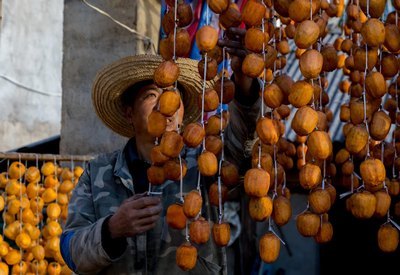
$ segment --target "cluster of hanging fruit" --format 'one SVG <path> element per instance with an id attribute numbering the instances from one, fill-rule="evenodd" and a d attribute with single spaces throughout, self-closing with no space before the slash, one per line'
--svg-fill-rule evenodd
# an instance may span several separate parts
<path id="1" fill-rule="evenodd" d="M 260 239 L 260 256 L 266 262 L 274 262 L 279 255 L 280 240 L 272 225 L 284 226 L 291 217 L 290 192 L 286 185 L 286 172 L 297 166 L 300 186 L 309 192 L 307 209 L 296 217 L 297 228 L 301 235 L 314 238 L 318 243 L 330 241 L 333 234 L 333 228 L 329 220 L 328 212 L 337 197 L 335 185 L 349 189 L 341 198 L 349 196 L 346 202 L 348 210 L 357 218 L 388 217 L 378 234 L 379 247 L 384 251 L 393 251 L 397 248 L 399 227 L 390 217 L 391 198 L 397 196 L 400 191 L 398 176 L 400 169 L 399 147 L 400 131 L 396 128 L 393 132 L 393 142 L 386 142 L 393 124 L 397 125 L 400 120 L 398 104 L 398 52 L 400 48 L 400 35 L 397 10 L 400 6 L 396 1 L 391 1 L 396 10 L 382 19 L 386 4 L 386 0 L 353 0 L 345 8 L 344 1 L 310 0 L 248 0 L 240 11 L 236 4 L 227 0 L 208 0 L 207 5 L 218 16 L 220 29 L 225 31 L 244 23 L 246 32 L 241 42 L 247 53 L 241 61 L 233 60 L 231 64 L 233 72 L 239 70 L 248 77 L 259 79 L 262 100 L 260 116 L 256 129 L 258 137 L 251 151 L 252 168 L 245 173 L 244 188 L 249 198 L 249 216 L 257 222 L 268 220 L 268 232 Z M 203 92 L 199 98 L 199 108 L 204 112 L 218 112 L 205 121 L 187 125 L 182 138 L 175 134 L 171 142 L 179 141 L 179 150 L 185 145 L 189 147 L 204 146 L 198 161 L 200 173 L 204 176 L 218 176 L 218 181 L 210 187 L 210 196 L 212 204 L 221 208 L 228 189 L 237 183 L 237 168 L 223 159 L 224 129 L 228 125 L 229 113 L 218 108 L 222 104 L 227 104 L 234 98 L 235 86 L 224 72 L 217 76 L 218 64 L 229 58 L 225 51 L 217 46 L 218 30 L 206 23 L 196 34 L 196 43 L 203 57 L 198 64 L 199 74 L 204 80 Z M 169 77 L 173 71 L 179 73 L 174 57 L 188 55 L 190 48 L 190 38 L 184 27 L 191 22 L 192 13 L 189 5 L 181 1 L 166 1 L 170 8 L 163 19 L 163 28 L 169 36 L 161 41 L 160 50 L 166 64 L 174 64 L 176 69 L 165 69 Z M 343 129 L 345 144 L 334 157 L 329 125 L 335 115 L 329 110 L 328 73 L 340 70 L 348 77 L 340 83 L 339 88 L 347 96 L 340 109 L 340 121 L 345 122 Z M 180 229 L 185 227 L 188 218 L 194 223 L 206 223 L 199 215 L 202 202 L 198 190 L 193 190 L 183 201 L 183 206 L 175 205 L 174 215 L 179 212 L 183 218 Z M 332 45 L 324 42 L 324 37 L 332 35 L 328 23 L 332 17 L 340 17 L 345 19 L 342 29 L 343 33 Z M 303 78 L 294 80 L 286 71 L 287 55 L 294 51 L 298 60 L 298 66 Z M 292 142 L 284 138 L 289 120 L 291 129 L 297 134 L 296 141 Z M 192 201 L 195 196 L 196 210 L 191 216 L 185 208 L 186 199 Z M 173 158 L 162 150 L 164 136 L 173 135 L 160 131 L 157 137 L 162 137 L 161 144 L 153 150 Z M 178 264 L 185 270 L 196 265 L 193 259 L 190 266 L 180 263 L 177 257 Z M 393 170 L 393 177 L 387 177 L 385 170 Z M 188 242 L 182 248 L 196 250 Z M 159 83 L 155 74 L 155 81 L 161 87 L 167 87 L 165 83 Z M 194 241 L 195 233 L 190 232 L 190 240 Z M 396 203 L 395 208 L 400 213 L 400 203 Z M 175 160 L 176 169 L 180 168 L 179 162 Z M 168 84 L 173 85 L 177 75 Z"/>
<path id="2" fill-rule="evenodd" d="M 250 197 L 249 212 L 251 217 L 257 221 L 269 220 L 268 232 L 260 239 L 260 257 L 269 264 L 278 258 L 280 249 L 280 239 L 273 229 L 272 223 L 281 226 L 285 225 L 291 217 L 290 193 L 285 183 L 286 172 L 294 166 L 293 157 L 298 156 L 297 167 L 300 171 L 300 183 L 303 188 L 310 190 L 308 210 L 297 217 L 297 227 L 302 236 L 313 236 L 320 242 L 329 240 L 332 235 L 325 237 L 325 223 L 331 228 L 326 215 L 322 224 L 320 216 L 328 211 L 336 195 L 334 187 L 330 185 L 325 186 L 326 174 L 321 172 L 332 152 L 332 144 L 327 131 L 329 121 L 333 116 L 325 106 L 328 102 L 328 98 L 322 87 L 327 81 L 321 74 L 335 69 L 335 61 L 324 57 L 319 46 L 324 35 L 328 18 L 327 9 L 334 9 L 335 5 L 329 5 L 324 10 L 320 1 L 294 1 L 248 1 L 243 8 L 241 17 L 247 29 L 244 41 L 248 52 L 241 65 L 242 72 L 250 77 L 263 79 L 261 93 L 264 103 L 268 108 L 267 113 L 261 105 L 261 116 L 257 123 L 256 130 L 259 138 L 253 149 L 252 160 L 253 168 L 246 172 L 244 184 L 245 190 Z M 297 49 L 300 70 L 305 80 L 295 81 L 283 71 L 286 65 L 286 55 L 290 52 L 289 39 L 293 39 Z M 291 126 L 298 136 L 299 145 L 297 149 L 294 144 L 284 139 L 285 127 L 284 120 L 289 117 L 291 109 L 289 105 L 298 108 L 293 117 Z M 330 16 L 337 16 L 332 11 Z M 327 201 L 322 203 L 321 197 Z"/>
<path id="3" fill-rule="evenodd" d="M 0 198 L 0 209 L 4 223 L 4 239 L 0 238 L 0 257 L 4 262 L 0 262 L 0 269 L 7 275 L 9 270 L 14 274 L 24 274 L 28 272 L 40 274 L 71 274 L 61 255 L 59 245 L 62 228 L 61 224 L 66 220 L 68 213 L 68 204 L 72 191 L 84 170 L 79 165 L 73 168 L 60 166 L 53 162 L 45 162 L 40 168 L 36 166 L 26 167 L 23 163 L 16 161 L 9 164 L 8 171 L 0 173 L 0 189 L 2 194 Z"/>
<path id="4" fill-rule="evenodd" d="M 399 184 L 398 179 L 399 168 L 398 149 L 398 94 L 397 85 L 399 72 L 398 53 L 400 49 L 400 34 L 397 23 L 398 11 L 399 6 L 393 0 L 392 4 L 397 9 L 383 18 L 386 5 L 386 1 L 360 1 L 351 2 L 346 8 L 347 18 L 344 27 L 344 36 L 336 39 L 334 47 L 342 54 L 339 62 L 344 74 L 349 77 L 341 82 L 340 88 L 342 92 L 349 95 L 348 101 L 341 106 L 340 113 L 340 120 L 344 122 L 343 131 L 345 138 L 345 147 L 338 152 L 335 158 L 336 164 L 341 167 L 341 184 L 351 190 L 345 206 L 358 219 L 379 218 L 386 218 L 386 222 L 381 227 L 378 232 L 378 244 L 380 249 L 385 252 L 394 252 L 399 244 L 399 226 L 391 219 L 390 210 L 392 199 L 399 195 L 398 188 Z M 397 125 L 391 139 L 389 135 L 392 124 Z M 392 171 L 392 177 L 388 176 L 386 171 Z"/>
<path id="5" fill-rule="evenodd" d="M 151 156 L 153 164 L 148 171 L 148 179 L 151 184 L 161 184 L 166 180 L 183 181 L 187 168 L 185 160 L 180 157 L 180 153 L 183 147 L 197 148 L 201 145 L 203 149 L 197 159 L 199 172 L 202 176 L 211 177 L 218 175 L 219 180 L 209 186 L 209 194 L 210 204 L 220 208 L 226 199 L 229 187 L 235 186 L 239 180 L 238 170 L 236 166 L 223 159 L 223 132 L 229 120 L 229 114 L 225 111 L 216 112 L 217 108 L 230 102 L 234 98 L 235 87 L 232 81 L 223 76 L 216 80 L 218 65 L 223 59 L 222 50 L 217 46 L 218 36 L 218 30 L 207 24 L 196 32 L 196 43 L 203 56 L 202 60 L 198 64 L 198 72 L 200 76 L 204 80 L 203 93 L 199 95 L 198 106 L 201 111 L 201 122 L 195 122 L 185 125 L 183 132 L 175 131 L 166 131 L 166 118 L 174 114 L 179 107 L 181 102 L 176 83 L 179 76 L 179 57 L 184 57 L 188 55 L 190 48 L 190 38 L 186 27 L 192 20 L 192 11 L 190 5 L 181 1 L 167 1 L 168 10 L 162 20 L 162 26 L 168 37 L 160 41 L 160 53 L 164 60 L 154 73 L 154 81 L 161 88 L 165 88 L 159 100 L 159 108 L 150 115 L 148 126 L 149 131 L 154 137 L 161 138 L 160 144 L 154 147 Z M 190 230 L 186 230 L 186 242 L 177 249 L 176 257 L 177 265 L 184 270 L 190 270 L 196 265 L 197 255 L 197 248 L 192 243 L 199 245 L 206 243 L 210 239 L 211 231 L 215 243 L 220 246 L 226 246 L 230 238 L 230 226 L 221 219 L 211 227 L 208 221 L 201 216 L 203 201 L 199 188 L 189 192 L 184 198 L 181 193 L 181 201 L 168 207 L 166 216 L 168 225 L 175 229 L 184 229 L 188 226 Z M 213 112 L 205 122 L 203 119 L 206 112 Z"/>

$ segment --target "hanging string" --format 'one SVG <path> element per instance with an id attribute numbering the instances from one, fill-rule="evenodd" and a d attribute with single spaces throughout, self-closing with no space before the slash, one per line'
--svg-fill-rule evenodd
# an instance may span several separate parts
<path id="1" fill-rule="evenodd" d="M 204 120 L 204 99 L 206 91 L 207 79 L 207 60 L 208 58 L 207 53 L 208 52 L 204 53 L 204 69 L 203 74 L 204 72 L 203 83 L 201 99 L 201 117 L 200 122 L 203 129 L 205 129 Z M 201 195 L 200 189 L 201 177 L 200 170 L 198 175 L 197 182 L 197 189 Z M 202 151 L 203 153 L 206 149 L 206 143 L 205 145 L 206 140 L 204 136 L 202 143 Z M 221 120 L 223 119 L 222 116 L 222 112 L 221 115 Z M 221 100 L 222 102 L 222 98 L 221 96 Z"/>
<path id="2" fill-rule="evenodd" d="M 37 219 L 39 219 L 39 228 L 43 228 L 44 223 L 43 219 L 40 219 L 39 215 L 38 217 L 37 215 Z M 42 186 L 45 180 L 45 177 L 43 173 L 41 175 L 42 182 L 41 180 L 42 184 Z M 42 162 L 42 167 L 46 162 L 44 159 Z M 39 204 L 38 200 L 37 199 L 37 204 Z M 55 169 L 56 171 L 56 166 Z M 43 210 L 42 208 L 41 210 Z"/>
<path id="3" fill-rule="evenodd" d="M 112 17 L 111 15 L 97 7 L 89 3 L 85 0 L 80 0 L 89 7 L 93 9 L 99 13 L 107 17 L 113 21 L 113 22 L 127 30 L 135 35 L 139 40 L 143 40 L 146 43 L 150 43 L 151 47 L 155 54 L 157 53 L 157 51 L 154 43 L 152 39 L 149 37 L 140 33 L 134 29 L 131 28 L 117 20 Z"/>
<path id="4" fill-rule="evenodd" d="M 258 161 L 257 168 L 261 169 L 260 168 L 262 167 L 261 164 L 262 147 L 262 142 L 260 138 L 258 141 Z"/>
<path id="5" fill-rule="evenodd" d="M 221 150 L 221 161 L 225 160 L 224 159 L 224 132 L 223 121 L 224 123 L 223 112 L 224 112 L 223 107 L 224 89 L 223 90 L 224 84 L 224 80 L 225 76 L 224 71 L 225 73 L 226 52 L 226 47 L 223 47 L 222 52 L 223 52 L 222 69 L 221 87 L 220 91 L 221 97 L 221 102 L 219 106 L 220 110 L 221 119 L 220 120 L 220 135 L 222 147 Z"/>
<path id="6" fill-rule="evenodd" d="M 398 94 L 398 90 L 397 79 L 399 78 L 399 74 L 397 74 L 395 80 L 394 79 L 395 89 L 396 108 L 396 115 L 395 124 L 395 128 L 398 128 L 397 117 L 398 117 L 400 113 L 399 113 Z M 394 153 L 392 169 L 392 178 L 395 178 L 396 176 L 395 160 L 397 159 L 397 151 L 395 148 Z M 396 148 L 395 146 L 396 144 L 396 136 L 397 135 L 393 134 L 393 147 Z M 396 19 L 397 17 L 397 11 L 396 13 Z M 397 23 L 396 24 L 397 26 Z"/>
<path id="7" fill-rule="evenodd" d="M 219 108 L 220 108 L 221 119 L 220 120 L 220 135 L 222 147 L 221 150 L 221 157 L 219 161 L 218 172 L 217 184 L 218 186 L 218 213 L 219 211 L 218 219 L 220 225 L 222 223 L 223 215 L 222 192 L 222 186 L 221 177 L 222 165 L 225 159 L 224 158 L 224 142 L 223 113 L 223 106 L 224 88 L 223 90 L 225 74 L 224 76 L 225 69 L 226 47 L 223 47 L 222 52 L 223 52 L 222 69 L 221 87 L 220 91 L 221 95 L 221 100 Z"/>
<path id="8" fill-rule="evenodd" d="M 180 199 L 182 203 L 184 202 L 183 193 L 183 177 L 182 160 L 180 153 L 178 157 L 179 158 L 180 170 Z"/>
<path id="9" fill-rule="evenodd" d="M 187 243 L 188 241 L 189 243 L 190 239 L 188 228 L 188 220 L 186 220 L 185 231 L 185 237 Z"/>
<path id="10" fill-rule="evenodd" d="M 323 174 L 322 185 L 322 189 L 325 189 L 326 173 L 326 159 L 324 159 L 323 166 Z"/>
<path id="11" fill-rule="evenodd" d="M 389 217 L 388 220 L 392 225 L 396 227 L 396 229 L 400 231 L 400 226 L 394 221 Z"/>
<path id="12" fill-rule="evenodd" d="M 261 103 L 261 107 L 260 109 L 262 119 L 264 116 L 265 111 L 264 108 L 264 102 L 263 98 L 265 86 L 266 73 L 266 69 L 264 65 L 263 71 L 263 75 L 261 91 L 261 95 L 262 99 L 260 105 Z M 264 63 L 265 65 L 266 57 L 266 48 L 265 41 L 264 39 L 262 48 L 263 58 Z M 262 22 L 262 31 L 265 36 L 265 20 L 263 17 Z M 263 5 L 266 6 L 264 2 L 262 0 Z"/>
<path id="13" fill-rule="evenodd" d="M 6 226 L 6 212 L 8 212 L 8 197 L 5 193 L 1 194 L 3 195 L 5 203 L 5 211 L 3 211 L 3 227 L 2 236 L 4 240 L 4 233 Z M 10 161 L 11 160 L 7 159 L 7 172 L 8 170 L 9 172 Z M 8 172 L 6 174 L 6 180 L 8 183 L 9 177 Z"/>
<path id="14" fill-rule="evenodd" d="M 322 85 L 321 76 L 318 76 L 319 85 L 321 89 L 319 101 L 319 110 L 322 111 L 323 109 L 323 102 L 322 100 L 324 89 Z"/>
<path id="15" fill-rule="evenodd" d="M 276 144 L 273 145 L 274 165 L 274 191 L 276 194 L 278 181 L 277 168 L 277 159 L 276 154 L 277 156 L 276 148 Z"/>
<path id="16" fill-rule="evenodd" d="M 369 158 L 370 156 L 370 148 L 369 150 L 370 137 L 369 128 L 367 118 L 367 114 L 366 107 L 367 109 L 366 100 L 366 81 L 364 81 L 363 86 L 363 91 L 362 95 L 363 99 L 364 123 L 366 127 L 366 132 L 367 130 L 368 136 L 367 151 L 366 158 Z M 368 47 L 369 46 L 365 45 L 365 60 L 366 58 L 365 65 L 364 75 L 365 79 L 367 77 L 368 63 Z M 367 7 L 369 1 L 367 0 Z"/>
<path id="17" fill-rule="evenodd" d="M 268 221 L 268 231 L 275 235 L 280 241 L 283 245 L 287 245 L 286 244 L 283 240 L 275 231 L 272 226 L 272 221 L 271 216 L 269 216 Z"/>
<path id="18" fill-rule="evenodd" d="M 177 5 L 178 1 L 176 0 L 175 0 L 174 11 L 174 33 L 173 50 L 173 58 L 172 58 L 175 63 L 176 59 L 176 37 L 178 25 L 178 22 L 179 20 L 177 16 Z"/>
<path id="19" fill-rule="evenodd" d="M 265 111 L 264 108 L 264 102 L 263 97 L 265 89 L 266 69 L 264 65 L 263 74 L 262 84 L 261 91 L 261 97 L 262 99 L 260 105 L 261 103 L 260 114 L 261 118 L 264 118 Z M 258 144 L 258 161 L 257 168 L 261 169 L 261 163 L 262 147 L 262 143 L 261 139 L 259 139 Z M 262 50 L 264 63 L 265 63 L 266 57 L 266 45 L 265 41 L 263 41 Z M 265 18 L 263 18 L 262 21 L 262 31 L 265 36 Z M 267 7 L 266 6 L 263 0 L 262 3 L 265 7 Z"/>
<path id="20" fill-rule="evenodd" d="M 312 96 L 312 100 L 311 105 L 310 107 L 315 110 L 316 109 L 315 104 L 315 97 L 313 92 Z M 314 81 L 315 80 L 311 79 L 311 84 L 314 89 Z M 317 127 L 316 128 L 317 130 Z"/>
<path id="21" fill-rule="evenodd" d="M 22 177 L 21 168 L 19 168 L 19 178 L 17 182 L 19 181 L 19 193 L 20 197 L 19 198 L 20 202 L 19 213 L 19 233 L 20 235 L 23 231 L 22 230 L 23 221 L 22 216 L 23 211 L 22 209 L 23 205 L 22 196 L 22 186 L 24 183 Z M 23 250 L 21 246 L 20 245 L 19 250 L 21 258 L 21 260 L 19 263 L 20 268 L 22 264 L 23 254 Z M 21 160 L 21 156 L 22 155 L 18 154 L 18 161 L 20 165 L 22 164 Z"/>
<path id="22" fill-rule="evenodd" d="M 38 189 L 39 182 L 36 182 L 36 197 L 33 199 L 36 200 L 36 216 L 38 219 L 39 215 L 39 206 L 38 208 L 39 202 L 38 203 L 39 197 L 39 187 Z M 40 232 L 39 239 L 39 244 L 42 237 L 42 235 L 40 229 L 40 224 L 39 221 L 36 225 L 36 227 L 39 231 Z M 35 154 L 36 156 L 35 164 L 37 169 L 39 169 L 39 158 L 38 154 Z M 36 262 L 36 275 L 40 274 L 39 273 L 39 271 L 37 267 L 38 266 L 38 262 Z"/>
<path id="23" fill-rule="evenodd" d="M 274 27 L 278 27 L 278 24 L 280 28 L 280 23 L 279 19 L 276 19 L 275 15 L 273 20 L 274 22 Z M 276 36 L 274 31 L 273 39 L 273 43 L 275 51 L 277 50 Z M 273 75 L 275 76 L 277 74 L 276 70 L 277 72 L 277 67 L 276 63 L 277 61 L 277 57 L 274 61 L 273 67 L 274 65 L 274 70 Z M 278 23 L 279 21 L 279 25 Z"/>
<path id="24" fill-rule="evenodd" d="M 205 96 L 206 84 L 207 62 L 208 60 L 207 51 L 204 55 L 204 61 L 205 59 L 204 66 L 204 75 L 203 79 L 202 96 L 201 113 L 201 122 L 203 129 L 205 128 L 204 113 L 205 112 L 204 109 L 205 102 L 204 101 Z M 203 150 L 205 150 L 204 142 L 205 142 L 203 138 Z M 222 119 L 222 112 L 221 114 L 221 121 Z M 224 77 L 225 76 L 222 76 L 222 81 Z M 221 103 L 222 101 L 223 100 L 221 96 Z M 222 90 L 222 85 L 221 88 Z"/>
<path id="25" fill-rule="evenodd" d="M 282 188 L 281 195 L 285 195 L 285 192 L 284 192 L 286 188 L 286 173 L 284 170 L 283 175 L 283 184 Z"/>
<path id="26" fill-rule="evenodd" d="M 38 189 L 39 182 L 36 182 L 36 197 L 33 199 L 36 200 L 36 205 L 37 203 L 36 210 L 36 216 L 39 217 L 39 209 L 38 205 L 39 193 L 39 187 Z M 37 153 L 36 155 L 36 160 L 35 162 L 36 168 L 40 169 L 39 168 L 39 159 Z M 39 222 L 37 225 L 38 229 L 39 227 Z"/>
<path id="27" fill-rule="evenodd" d="M 221 175 L 218 175 L 218 181 L 217 179 L 218 189 L 218 201 L 219 205 L 218 214 L 218 221 L 220 225 L 222 223 L 223 215 L 222 194 L 221 196 L 221 193 L 222 191 Z"/>

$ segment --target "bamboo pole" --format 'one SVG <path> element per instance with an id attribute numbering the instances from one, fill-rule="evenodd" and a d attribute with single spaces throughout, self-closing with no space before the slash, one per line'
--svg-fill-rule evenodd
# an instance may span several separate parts
<path id="1" fill-rule="evenodd" d="M 92 155 L 67 155 L 47 154 L 25 153 L 11 152 L 3 153 L 5 152 L 0 152 L 0 160 L 2 159 L 17 160 L 24 160 L 33 161 L 37 160 L 48 161 L 82 161 L 80 162 L 88 161 L 94 158 L 96 156 Z"/>

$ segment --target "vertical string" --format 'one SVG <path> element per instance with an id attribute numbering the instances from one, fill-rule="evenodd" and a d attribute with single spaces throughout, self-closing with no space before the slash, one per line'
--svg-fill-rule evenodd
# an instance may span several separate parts
<path id="1" fill-rule="evenodd" d="M 4 193 L 3 192 L 5 203 L 5 207 L 7 211 L 4 211 L 3 212 L 3 229 L 2 234 L 4 240 L 4 233 L 6 226 L 6 221 L 5 217 L 6 212 L 8 212 L 8 196 Z M 7 159 L 7 172 L 8 170 L 9 172 L 10 161 L 11 160 Z M 6 179 L 8 184 L 9 177 L 8 173 L 8 171 L 6 174 Z"/>
<path id="2" fill-rule="evenodd" d="M 204 105 L 205 105 L 204 101 L 206 86 L 206 82 L 207 64 L 208 58 L 207 51 L 204 55 L 205 62 L 204 63 L 204 75 L 203 79 L 202 96 L 201 113 L 201 122 L 203 129 L 205 128 L 204 121 Z M 203 146 L 203 150 L 205 150 L 205 146 Z M 221 98 L 221 103 L 223 99 L 222 100 L 222 95 Z M 225 76 L 222 76 L 222 80 L 223 78 Z M 222 120 L 222 115 L 221 118 Z M 204 138 L 203 141 L 204 143 Z M 221 88 L 222 90 L 222 87 Z"/>
<path id="3" fill-rule="evenodd" d="M 275 51 L 277 50 L 276 40 L 276 36 L 274 31 L 273 39 L 273 43 Z M 276 58 L 273 65 L 274 67 L 273 75 L 276 75 L 277 65 L 276 67 L 277 58 Z M 274 21 L 274 27 L 277 27 L 278 25 L 278 20 L 280 19 L 276 19 L 275 15 L 273 19 Z"/>
<path id="4" fill-rule="evenodd" d="M 325 189 L 326 171 L 326 158 L 323 163 L 323 176 L 322 185 L 322 189 Z"/>
<path id="5" fill-rule="evenodd" d="M 178 157 L 179 158 L 180 168 L 180 199 L 182 203 L 184 202 L 183 193 L 183 176 L 182 161 L 180 153 Z"/>
<path id="6" fill-rule="evenodd" d="M 399 76 L 399 74 L 397 74 L 394 81 L 395 85 L 395 90 L 396 108 L 396 115 L 395 124 L 395 128 L 398 128 L 397 118 L 399 115 L 399 110 L 398 97 L 398 93 L 397 89 L 398 87 L 397 83 L 397 79 Z M 395 160 L 397 159 L 397 151 L 395 146 L 396 142 L 396 136 L 397 135 L 393 134 L 393 142 L 392 140 L 393 145 L 394 149 L 395 147 L 394 154 L 392 169 L 392 177 L 395 178 L 396 176 Z M 397 17 L 397 11 L 396 13 L 396 19 Z M 397 26 L 397 21 L 396 24 Z M 397 58 L 397 55 L 396 56 Z"/>
<path id="7" fill-rule="evenodd" d="M 351 191 L 353 194 L 354 190 L 354 173 L 355 172 L 351 173 L 350 180 L 351 178 Z M 352 161 L 353 161 L 353 158 L 351 154 L 349 159 Z"/>
<path id="8" fill-rule="evenodd" d="M 58 171 L 57 166 L 56 158 L 54 155 L 54 160 L 55 172 L 55 176 L 56 180 L 58 180 L 57 169 Z M 55 185 L 56 199 L 56 203 L 58 203 L 58 184 Z M 60 182 L 62 179 L 63 178 L 60 178 Z"/>
<path id="9" fill-rule="evenodd" d="M 286 188 L 286 173 L 284 170 L 283 175 L 283 184 L 282 188 L 281 195 L 284 195 L 284 191 Z"/>
<path id="10" fill-rule="evenodd" d="M 268 219 L 268 232 L 269 232 L 275 235 L 280 241 L 283 245 L 286 245 L 282 238 L 280 238 L 280 237 L 275 231 L 272 226 L 272 222 L 273 220 L 271 218 L 271 214 Z"/>
<path id="11" fill-rule="evenodd" d="M 174 63 L 176 60 L 176 36 L 178 24 L 177 11 L 178 0 L 175 0 L 174 11 L 174 33 L 173 50 L 173 57 Z"/>
<path id="12" fill-rule="evenodd" d="M 364 124 L 365 124 L 368 135 L 367 152 L 366 158 L 369 158 L 370 156 L 369 142 L 370 142 L 369 126 L 368 125 L 366 107 L 367 109 L 366 100 L 366 81 L 364 81 L 363 86 L 363 92 L 362 94 L 363 98 Z M 368 63 L 368 47 L 369 46 L 365 45 L 365 60 L 366 58 L 365 65 L 364 75 L 365 79 L 367 77 Z M 369 1 L 367 0 L 367 8 L 369 4 Z"/>
<path id="13" fill-rule="evenodd" d="M 221 172 L 222 168 L 222 164 L 224 160 L 224 142 L 223 113 L 223 106 L 224 88 L 223 90 L 224 85 L 225 71 L 226 47 L 223 47 L 222 51 L 223 53 L 222 68 L 221 89 L 220 91 L 221 95 L 221 100 L 219 108 L 220 108 L 220 113 L 221 117 L 220 122 L 220 136 L 222 145 L 221 152 L 221 157 L 219 162 L 218 173 L 218 178 L 217 182 L 218 188 L 218 212 L 219 210 L 218 220 L 220 225 L 222 223 L 223 215 L 222 194 Z"/>
<path id="14" fill-rule="evenodd" d="M 322 87 L 322 83 L 320 75 L 318 78 L 320 88 L 321 88 L 320 96 L 319 101 L 319 110 L 322 111 L 323 109 L 323 104 L 322 99 L 324 88 Z"/>
<path id="15" fill-rule="evenodd" d="M 258 141 L 258 161 L 257 168 L 261 169 L 259 168 L 263 167 L 261 166 L 261 162 L 262 146 L 262 142 L 260 138 Z"/>
<path id="16" fill-rule="evenodd" d="M 176 55 L 176 37 L 179 19 L 177 14 L 178 4 L 178 0 L 175 0 L 174 11 L 174 31 L 173 50 L 173 60 L 175 63 L 177 58 Z M 174 88 L 175 86 L 174 90 L 177 91 L 178 83 L 178 81 L 175 81 Z M 178 122 L 177 127 L 177 132 L 179 135 L 180 131 L 180 126 Z M 178 111 L 177 113 L 176 111 L 175 116 L 176 121 L 178 121 Z M 156 146 L 158 143 L 158 138 L 156 138 L 155 143 Z"/>
<path id="17" fill-rule="evenodd" d="M 276 144 L 273 145 L 274 163 L 274 191 L 276 194 L 278 180 L 277 177 L 277 162 L 276 153 L 277 155 L 276 148 Z"/>
<path id="18" fill-rule="evenodd" d="M 262 99 L 260 105 L 261 103 L 261 117 L 264 117 L 264 102 L 263 97 L 265 86 L 265 81 L 266 69 L 264 65 L 263 74 L 263 78 L 261 90 L 261 95 Z M 266 55 L 266 50 L 265 39 L 264 39 L 262 48 L 263 58 L 264 63 L 265 65 Z M 263 17 L 262 22 L 262 31 L 265 38 L 265 20 Z M 266 6 L 263 0 L 262 2 L 265 7 L 267 7 Z"/>
<path id="19" fill-rule="evenodd" d="M 39 215 L 39 207 L 38 209 L 39 201 L 38 203 L 39 197 L 39 187 L 38 189 L 39 182 L 36 182 L 36 197 L 33 199 L 36 200 L 36 216 L 38 219 Z M 35 154 L 36 161 L 35 162 L 36 168 L 40 170 L 39 167 L 39 159 L 38 154 Z M 40 244 L 41 236 L 40 225 L 39 221 L 36 225 L 37 229 L 40 231 L 39 242 Z M 36 275 L 38 275 L 39 271 L 36 265 Z M 36 264 L 37 266 L 37 261 Z"/>
<path id="20" fill-rule="evenodd" d="M 198 176 L 197 185 L 196 189 L 200 192 L 201 177 L 200 171 L 198 171 Z"/>
<path id="21" fill-rule="evenodd" d="M 218 182 L 217 180 L 218 186 L 218 194 L 219 210 L 218 208 L 219 212 L 218 219 L 219 224 L 221 224 L 222 223 L 223 213 L 222 199 L 221 190 L 222 186 L 221 188 L 221 175 L 218 175 Z M 219 162 L 222 163 L 222 162 L 223 161 Z"/>
<path id="22" fill-rule="evenodd" d="M 316 109 L 315 104 L 315 97 L 313 92 L 312 97 L 312 99 L 311 106 L 309 106 L 315 110 Z M 314 89 L 314 81 L 315 80 L 311 79 L 311 84 Z"/>
<path id="23" fill-rule="evenodd" d="M 383 164 L 384 162 L 384 149 L 385 141 L 382 141 L 381 144 L 381 160 Z M 388 192 L 386 182 L 386 177 L 385 180 L 383 182 L 383 186 L 386 191 L 387 192 Z"/>
<path id="24" fill-rule="evenodd" d="M 19 197 L 20 202 L 19 215 L 19 234 L 23 233 L 22 232 L 22 226 L 23 222 L 22 215 L 22 203 L 23 205 L 22 196 L 22 185 L 24 184 L 23 181 L 22 176 L 21 169 L 19 169 L 19 180 L 18 178 L 19 184 L 19 191 L 20 199 Z M 22 247 L 19 247 L 19 249 L 21 260 L 19 263 L 20 268 L 23 260 L 23 251 Z M 21 154 L 18 153 L 18 161 L 20 165 L 22 164 L 21 159 Z M 22 272 L 21 267 L 20 269 L 20 275 Z"/>
<path id="25" fill-rule="evenodd" d="M 185 236 L 186 242 L 189 242 L 190 240 L 188 228 L 188 221 L 186 218 L 185 232 Z"/>

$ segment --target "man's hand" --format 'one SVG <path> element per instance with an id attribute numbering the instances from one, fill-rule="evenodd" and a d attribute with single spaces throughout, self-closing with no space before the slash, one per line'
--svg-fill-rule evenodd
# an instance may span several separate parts
<path id="1" fill-rule="evenodd" d="M 233 57 L 238 57 L 242 59 L 246 56 L 248 52 L 244 46 L 244 39 L 246 32 L 246 30 L 240 28 L 232 27 L 228 29 L 227 29 L 225 33 L 225 37 L 217 42 L 220 47 L 226 47 L 226 51 Z"/>
<path id="2" fill-rule="evenodd" d="M 161 199 L 158 197 L 154 197 L 146 196 L 146 192 L 142 194 L 137 194 L 125 200 L 118 209 L 116 213 L 109 219 L 108 225 L 108 229 L 111 234 L 111 238 L 127 237 L 131 237 L 149 230 L 155 227 L 157 221 L 160 217 L 160 214 L 162 210 Z"/>
<path id="3" fill-rule="evenodd" d="M 231 66 L 234 73 L 234 78 L 237 90 L 241 93 L 235 96 L 239 101 L 246 101 L 246 103 L 248 98 L 252 103 L 258 96 L 258 89 L 254 92 L 254 79 L 249 77 L 242 73 L 241 66 L 242 66 L 242 62 L 245 57 L 249 52 L 244 46 L 244 37 L 246 33 L 245 29 L 231 27 L 233 28 L 226 29 L 225 38 L 218 41 L 218 45 L 221 47 L 225 47 L 226 51 L 230 54 L 231 58 Z"/>

